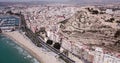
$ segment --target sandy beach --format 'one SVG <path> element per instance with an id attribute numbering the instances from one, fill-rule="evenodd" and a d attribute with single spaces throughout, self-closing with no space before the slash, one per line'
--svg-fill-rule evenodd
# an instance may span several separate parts
<path id="1" fill-rule="evenodd" d="M 51 52 L 49 52 L 45 50 L 42 48 L 40 48 L 34 45 L 30 40 L 30 39 L 27 38 L 24 34 L 20 33 L 18 32 L 20 31 L 16 31 L 12 32 L 8 32 L 2 33 L 13 40 L 19 45 L 25 49 L 32 55 L 37 59 L 41 62 L 39 63 L 63 63 L 65 62 L 55 57 L 57 55 L 55 53 Z"/>

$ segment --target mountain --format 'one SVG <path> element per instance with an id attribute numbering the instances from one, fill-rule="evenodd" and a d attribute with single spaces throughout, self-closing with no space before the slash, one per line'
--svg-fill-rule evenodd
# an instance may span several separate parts
<path id="1" fill-rule="evenodd" d="M 120 3 L 120 0 L 74 0 L 60 1 L 50 1 L 44 0 L 46 1 L 34 1 L 20 2 L 15 1 L 17 2 L 0 2 L 0 6 L 8 5 L 19 4 L 23 4 L 27 5 L 28 4 L 29 5 L 30 4 L 34 5 L 39 4 L 49 4 L 54 3 L 67 4 L 71 4 L 75 5 L 73 4 L 82 5 L 90 5 L 99 4 L 97 5 L 101 4 L 105 4 L 116 3 Z"/>
<path id="2" fill-rule="evenodd" d="M 68 2 L 72 2 L 78 4 L 105 4 L 116 3 L 120 3 L 120 0 L 71 0 Z"/>

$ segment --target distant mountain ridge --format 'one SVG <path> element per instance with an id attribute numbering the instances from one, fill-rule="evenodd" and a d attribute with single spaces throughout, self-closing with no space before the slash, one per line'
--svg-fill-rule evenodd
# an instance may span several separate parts
<path id="1" fill-rule="evenodd" d="M 80 5 L 90 5 L 99 4 L 97 5 L 102 4 L 107 4 L 116 3 L 120 3 L 120 0 L 69 0 L 67 1 L 63 2 L 65 1 L 61 2 L 63 1 L 59 2 L 53 1 L 35 1 L 21 2 L 0 2 L 0 6 L 3 6 L 17 4 L 23 4 L 28 5 L 26 4 L 30 5 L 29 4 L 35 5 L 34 4 L 36 5 L 37 4 L 45 4 L 58 3 L 68 4 L 72 4 L 75 5 L 73 4 L 77 5 L 75 4 Z"/>
<path id="2" fill-rule="evenodd" d="M 120 0 L 71 0 L 69 1 L 80 2 L 120 2 Z"/>
<path id="3" fill-rule="evenodd" d="M 44 1 L 30 1 L 28 2 L 0 2 L 0 6 L 7 6 L 17 4 L 21 4 L 30 5 L 43 4 L 48 4 L 50 2 Z"/>
<path id="4" fill-rule="evenodd" d="M 94 3 L 114 3 L 118 2 L 116 3 L 120 2 L 120 0 L 72 0 L 69 2 L 79 3 L 84 4 L 85 3 L 89 3 L 87 4 L 91 3 L 89 4 Z"/>

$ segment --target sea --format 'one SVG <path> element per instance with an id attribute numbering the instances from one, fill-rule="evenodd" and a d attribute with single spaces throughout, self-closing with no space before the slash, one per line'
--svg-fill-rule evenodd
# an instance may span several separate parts
<path id="1" fill-rule="evenodd" d="M 18 45 L 12 40 L 9 38 L 5 36 L 0 34 L 0 63 L 40 63 L 38 60 L 31 55 L 28 53 L 30 52 L 28 52 L 23 48 Z"/>

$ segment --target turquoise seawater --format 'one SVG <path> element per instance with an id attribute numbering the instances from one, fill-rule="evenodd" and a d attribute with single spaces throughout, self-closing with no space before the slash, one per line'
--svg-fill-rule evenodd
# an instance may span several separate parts
<path id="1" fill-rule="evenodd" d="M 0 35 L 0 63 L 40 63 L 38 61 L 25 50 L 14 42 L 14 41 L 2 35 Z"/>

